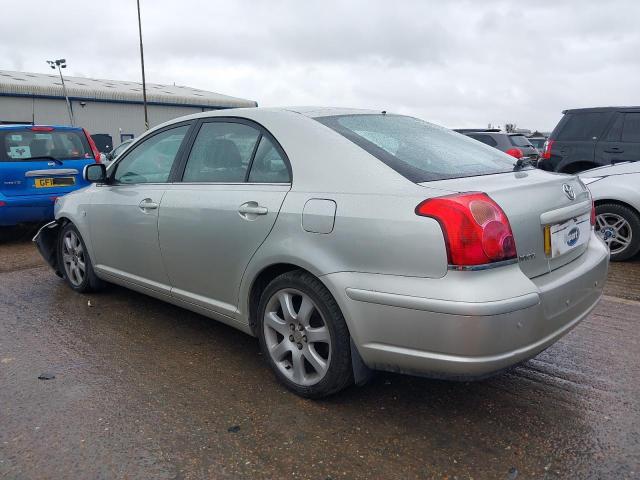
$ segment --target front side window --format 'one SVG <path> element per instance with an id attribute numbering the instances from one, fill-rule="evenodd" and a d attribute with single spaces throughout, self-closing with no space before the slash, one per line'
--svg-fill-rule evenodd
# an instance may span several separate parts
<path id="1" fill-rule="evenodd" d="M 460 134 L 415 118 L 400 115 L 380 114 L 361 114 L 319 117 L 316 120 L 334 130 L 415 183 L 444 179 L 511 172 L 513 168 L 513 158 L 500 151 Z"/>
<path id="2" fill-rule="evenodd" d="M 288 183 L 291 181 L 287 165 L 282 157 L 271 141 L 266 136 L 262 136 L 254 158 L 249 176 L 249 182 L 256 183 Z"/>
<path id="3" fill-rule="evenodd" d="M 255 147 L 260 135 L 258 130 L 245 124 L 226 122 L 209 122 L 203 124 L 199 131 L 188 158 L 183 178 L 183 182 L 230 183 L 237 183 L 244 182 Z"/>
<path id="4" fill-rule="evenodd" d="M 164 183 L 168 181 L 171 170 L 182 142 L 189 128 L 189 124 L 164 131 L 153 136 L 139 144 L 132 150 L 117 164 L 113 180 L 117 183 L 129 184 L 150 183 Z"/>

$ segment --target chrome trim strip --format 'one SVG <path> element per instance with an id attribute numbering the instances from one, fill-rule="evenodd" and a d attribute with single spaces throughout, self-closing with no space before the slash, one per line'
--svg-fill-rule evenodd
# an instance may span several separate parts
<path id="1" fill-rule="evenodd" d="M 44 170 L 34 170 L 25 172 L 25 177 L 36 177 L 40 176 L 61 175 L 75 175 L 80 172 L 76 169 L 48 169 Z"/>
<path id="2" fill-rule="evenodd" d="M 589 200 L 550 211 L 542 213 L 540 216 L 541 225 L 549 225 L 563 222 L 571 218 L 577 217 L 586 213 L 590 213 L 591 209 L 591 200 Z"/>
<path id="3" fill-rule="evenodd" d="M 518 263 L 518 258 L 506 260 L 490 263 L 479 265 L 464 266 L 454 265 L 448 265 L 448 270 L 461 271 L 477 271 L 490 269 L 499 267 L 513 264 Z"/>
<path id="4" fill-rule="evenodd" d="M 351 288 L 346 289 L 347 296 L 353 300 L 364 302 L 431 312 L 456 315 L 477 316 L 495 315 L 513 312 L 534 306 L 540 303 L 540 298 L 538 294 L 533 292 L 525 295 L 487 302 L 466 302 L 454 300 L 434 299 Z"/>

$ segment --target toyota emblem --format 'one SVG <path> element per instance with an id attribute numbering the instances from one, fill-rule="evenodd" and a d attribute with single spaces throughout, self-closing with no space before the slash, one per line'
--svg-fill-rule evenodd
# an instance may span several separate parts
<path id="1" fill-rule="evenodd" d="M 563 190 L 567 197 L 571 200 L 575 200 L 576 196 L 572 186 L 568 184 L 564 183 L 566 184 L 563 184 Z"/>

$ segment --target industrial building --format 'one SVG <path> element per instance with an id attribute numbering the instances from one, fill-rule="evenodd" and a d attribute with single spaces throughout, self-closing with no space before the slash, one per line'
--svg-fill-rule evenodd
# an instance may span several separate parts
<path id="1" fill-rule="evenodd" d="M 142 84 L 135 82 L 93 79 L 89 78 L 65 76 L 64 81 L 75 126 L 85 127 L 93 136 L 101 151 L 109 151 L 123 141 L 143 133 L 145 129 Z M 71 123 L 60 77 L 56 74 L 26 73 L 0 70 L 0 124 L 40 124 L 65 125 Z M 180 116 L 210 110 L 241 107 L 257 107 L 257 102 L 184 86 L 151 84 L 147 83 L 147 99 L 149 123 L 150 127 Z"/>

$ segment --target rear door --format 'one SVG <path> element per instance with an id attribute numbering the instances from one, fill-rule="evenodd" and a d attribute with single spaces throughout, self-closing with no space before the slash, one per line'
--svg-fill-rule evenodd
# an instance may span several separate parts
<path id="1" fill-rule="evenodd" d="M 172 294 L 180 299 L 226 315 L 233 315 L 237 310 L 238 290 L 243 273 L 252 256 L 271 231 L 291 182 L 290 168 L 284 152 L 272 136 L 258 125 L 236 119 L 205 120 L 201 125 L 185 164 L 182 181 L 169 186 L 161 202 L 159 222 L 159 237 L 162 254 L 172 286 Z"/>
<path id="2" fill-rule="evenodd" d="M 60 196 L 87 184 L 81 177 L 84 166 L 95 161 L 89 144 L 83 131 L 77 128 L 33 126 L 0 130 L 0 169 L 2 176 L 0 191 L 8 197 L 15 196 L 35 195 Z"/>

